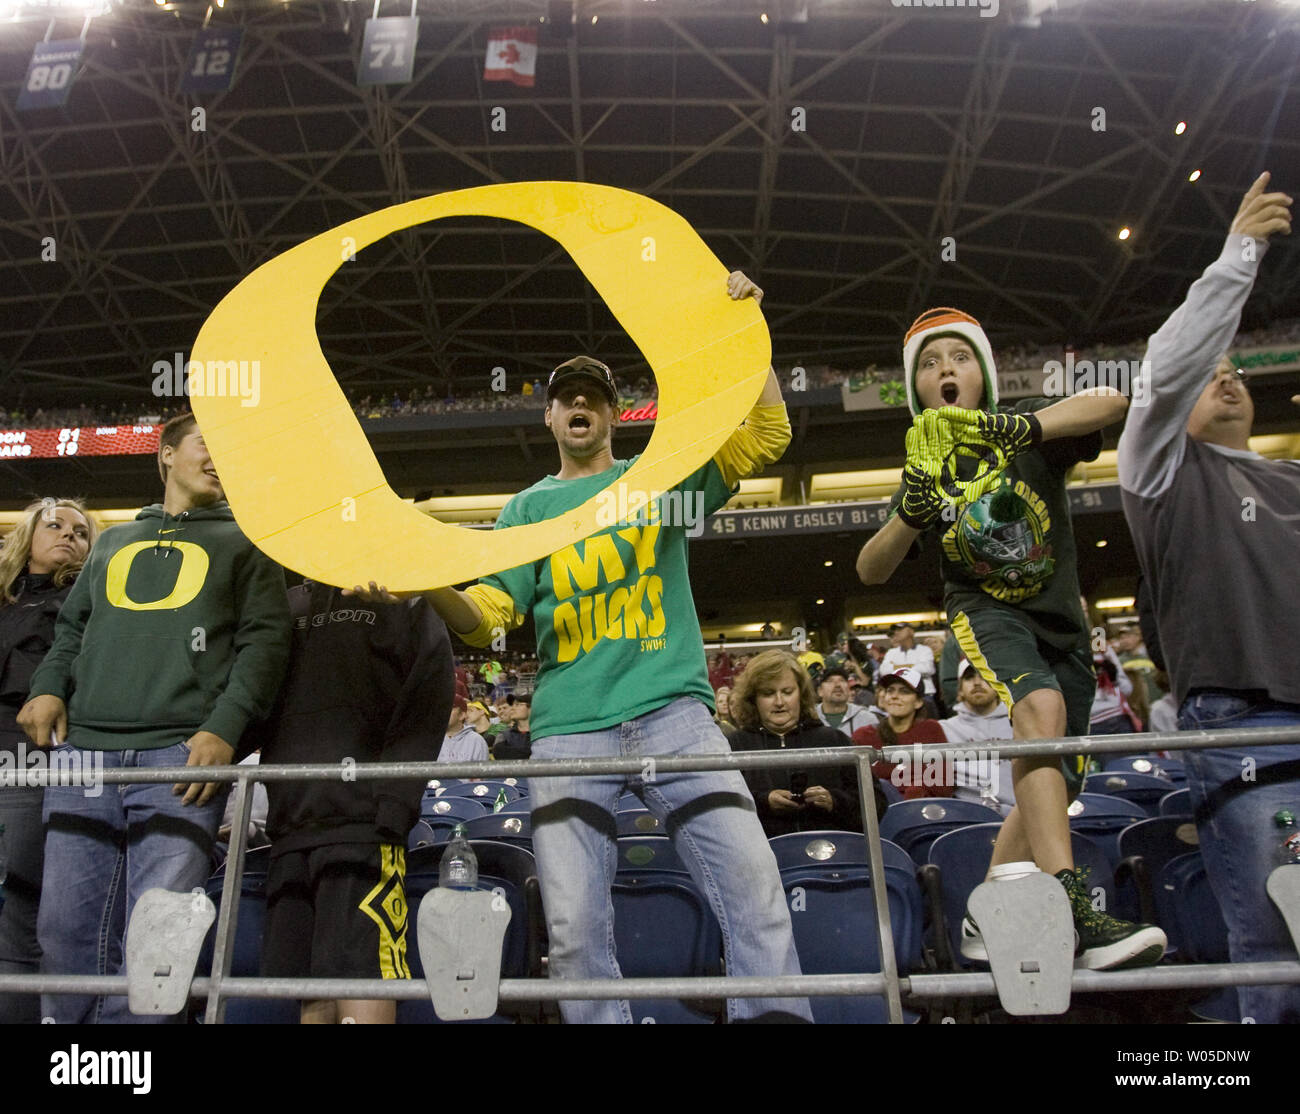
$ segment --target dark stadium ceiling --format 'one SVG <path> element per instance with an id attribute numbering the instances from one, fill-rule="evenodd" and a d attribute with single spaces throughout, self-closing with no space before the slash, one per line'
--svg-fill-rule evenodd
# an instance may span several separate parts
<path id="1" fill-rule="evenodd" d="M 0 406 L 148 403 L 153 361 L 188 351 L 207 313 L 245 274 L 278 252 L 363 213 L 432 193 L 495 182 L 567 178 L 641 191 L 683 214 L 729 267 L 743 268 L 762 284 L 777 364 L 894 365 L 903 329 L 923 307 L 955 303 L 985 320 L 995 343 L 1126 341 L 1151 331 L 1218 251 L 1242 190 L 1266 167 L 1281 188 L 1300 188 L 1300 6 L 1281 0 L 1031 0 L 1044 13 L 1035 28 L 1029 0 L 1001 0 L 998 17 L 874 1 L 580 0 L 568 26 L 553 3 L 419 0 L 420 36 L 413 80 L 404 86 L 358 88 L 355 73 L 368 2 L 227 3 L 212 19 L 246 28 L 234 86 L 228 94 L 180 95 L 178 77 L 207 6 L 127 0 L 90 24 L 85 62 L 65 107 L 18 112 L 15 106 L 33 45 L 47 35 L 47 18 L 0 23 Z M 326 285 L 317 322 L 323 348 L 342 383 L 360 394 L 454 381 L 458 392 L 486 388 L 492 366 L 533 377 L 583 349 L 634 375 L 639 355 L 562 250 L 536 232 L 505 222 L 458 220 L 425 225 L 366 248 Z M 536 88 L 482 81 L 489 27 L 527 22 L 540 27 Z M 1271 251 L 1245 325 L 1300 313 L 1300 235 Z M 82 20 L 64 15 L 50 37 L 76 37 Z M 490 130 L 494 106 L 506 108 L 505 131 Z M 194 107 L 206 110 L 206 131 L 192 130 Z M 58 247 L 55 262 L 41 261 L 46 236 Z M 952 237 L 956 260 L 941 260 L 942 238 Z M 390 2 L 381 15 L 409 14 L 410 4 Z"/>

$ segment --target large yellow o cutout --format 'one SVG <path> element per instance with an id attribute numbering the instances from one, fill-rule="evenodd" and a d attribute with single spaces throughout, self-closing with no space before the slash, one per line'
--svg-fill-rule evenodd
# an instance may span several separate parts
<path id="1" fill-rule="evenodd" d="M 381 210 L 321 234 L 259 267 L 222 300 L 202 327 L 192 354 L 191 403 L 238 523 L 249 538 L 272 559 L 319 582 L 345 587 L 374 580 L 395 591 L 418 591 L 462 582 L 539 559 L 608 526 L 600 494 L 558 518 L 496 531 L 473 530 L 437 522 L 403 501 L 388 486 L 369 443 L 322 353 L 315 330 L 318 297 L 326 281 L 342 264 L 349 242 L 358 250 L 395 231 L 447 216 L 488 216 L 518 221 L 547 234 L 564 247 L 647 359 L 659 385 L 659 417 L 646 451 L 621 480 L 632 493 L 666 491 L 710 459 L 745 417 L 761 392 L 770 360 L 770 336 L 754 301 L 731 302 L 725 291 L 726 270 L 682 217 L 646 197 L 610 187 L 566 182 L 530 182 L 487 186 L 441 194 Z M 258 372 L 256 396 L 220 383 L 234 360 Z M 196 382 L 206 367 L 209 383 Z"/>

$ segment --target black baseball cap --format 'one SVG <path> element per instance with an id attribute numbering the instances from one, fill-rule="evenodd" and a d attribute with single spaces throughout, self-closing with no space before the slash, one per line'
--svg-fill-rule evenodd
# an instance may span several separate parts
<path id="1" fill-rule="evenodd" d="M 616 407 L 618 402 L 617 390 L 611 370 L 603 363 L 589 356 L 578 356 L 557 366 L 549 377 L 545 398 L 550 402 L 562 384 L 578 378 L 582 378 L 597 383 L 612 406 Z"/>
<path id="2" fill-rule="evenodd" d="M 847 682 L 849 678 L 848 670 L 842 665 L 831 665 L 823 670 L 820 674 L 818 680 L 818 685 L 833 676 L 838 676 L 842 678 Z"/>
<path id="3" fill-rule="evenodd" d="M 899 621 L 891 624 L 889 628 L 890 633 L 894 633 L 903 629 L 914 629 L 911 623 L 906 621 Z"/>

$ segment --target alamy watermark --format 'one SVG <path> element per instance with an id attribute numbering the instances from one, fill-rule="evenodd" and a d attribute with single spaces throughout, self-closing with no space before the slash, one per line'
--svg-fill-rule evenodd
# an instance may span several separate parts
<path id="1" fill-rule="evenodd" d="M 1067 350 L 1064 363 L 1052 359 L 1043 365 L 1044 375 L 1042 394 L 1047 397 L 1067 397 L 1082 391 L 1098 388 L 1113 388 L 1129 399 L 1132 406 L 1146 406 L 1150 400 L 1150 361 L 1134 359 L 1096 360 L 1076 360 L 1073 352 Z"/>
<path id="2" fill-rule="evenodd" d="M 1001 760 L 998 750 L 925 750 L 918 744 L 912 744 L 910 755 L 897 761 L 890 773 L 890 781 L 898 788 L 917 787 L 934 788 L 952 786 L 979 788 L 983 797 L 998 798 L 1000 788 Z"/>
<path id="3" fill-rule="evenodd" d="M 981 18 L 993 18 L 999 14 L 1000 6 L 1000 0 L 891 0 L 894 8 L 967 8 L 978 9 Z"/>
<path id="4" fill-rule="evenodd" d="M 684 491 L 678 488 L 667 491 L 645 490 L 620 483 L 600 493 L 597 499 L 597 522 L 601 529 L 618 524 L 682 527 L 689 538 L 698 538 L 703 534 L 705 517 L 703 491 Z"/>
<path id="5" fill-rule="evenodd" d="M 83 787 L 87 797 L 99 797 L 103 791 L 104 756 L 101 751 L 69 747 L 41 748 L 21 742 L 14 751 L 0 750 L 0 787 L 33 787 L 49 784 L 53 781 Z M 50 779 L 36 778 L 37 771 L 49 771 Z M 69 774 L 67 780 L 54 775 Z"/>
<path id="6" fill-rule="evenodd" d="M 260 400 L 260 360 L 184 361 L 182 353 L 177 352 L 171 362 L 160 360 L 153 364 L 152 393 L 157 397 L 239 397 L 241 406 L 256 407 Z"/>

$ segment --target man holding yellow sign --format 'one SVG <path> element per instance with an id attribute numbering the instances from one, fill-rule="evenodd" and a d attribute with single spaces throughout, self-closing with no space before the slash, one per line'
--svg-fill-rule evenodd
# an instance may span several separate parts
<path id="1" fill-rule="evenodd" d="M 721 924 L 730 976 L 784 975 L 800 973 L 779 874 L 743 778 L 737 770 L 656 775 L 655 758 L 728 753 L 729 745 L 713 719 L 713 695 L 688 576 L 687 541 L 702 518 L 725 504 L 739 481 L 780 458 L 790 439 L 790 424 L 774 372 L 748 417 L 712 458 L 668 492 L 647 491 L 620 482 L 636 460 L 616 460 L 611 452 L 618 396 L 608 367 L 582 355 L 555 368 L 547 385 L 545 420 L 558 445 L 561 469 L 510 500 L 497 521 L 499 529 L 552 519 L 596 497 L 609 508 L 606 528 L 543 559 L 483 578 L 464 592 L 448 587 L 424 593 L 454 632 L 471 645 L 484 646 L 533 615 L 540 663 L 532 713 L 532 758 L 640 757 L 643 774 L 535 778 L 531 784 L 533 837 L 549 934 L 551 975 L 558 978 L 619 978 L 610 890 L 616 861 L 614 811 L 619 796 L 630 789 L 659 817 Z M 727 1002 L 730 1019 L 812 1020 L 806 999 L 741 999 Z M 633 1022 L 628 1001 L 564 1001 L 560 1004 L 566 1023 Z M 761 298 L 762 291 L 735 271 L 726 280 L 731 299 Z"/>

